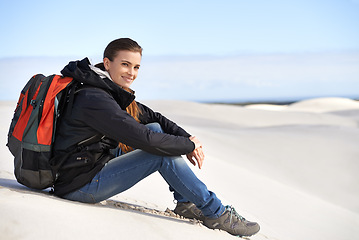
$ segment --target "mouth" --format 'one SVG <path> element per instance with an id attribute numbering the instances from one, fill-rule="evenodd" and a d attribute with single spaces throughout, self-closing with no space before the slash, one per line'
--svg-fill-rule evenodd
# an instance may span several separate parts
<path id="1" fill-rule="evenodd" d="M 122 77 L 123 80 L 127 82 L 132 82 L 133 80 L 133 78 L 129 77 Z"/>

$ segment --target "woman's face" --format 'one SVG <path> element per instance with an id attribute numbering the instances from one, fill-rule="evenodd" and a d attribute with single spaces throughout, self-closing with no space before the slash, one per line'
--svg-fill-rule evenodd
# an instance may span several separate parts
<path id="1" fill-rule="evenodd" d="M 129 88 L 132 83 L 136 79 L 140 65 L 141 59 L 141 55 L 139 52 L 135 52 L 126 50 L 122 50 L 117 53 L 115 58 L 111 62 L 108 58 L 104 58 L 104 64 L 105 68 L 110 75 L 112 79 L 116 84 L 120 86 Z"/>

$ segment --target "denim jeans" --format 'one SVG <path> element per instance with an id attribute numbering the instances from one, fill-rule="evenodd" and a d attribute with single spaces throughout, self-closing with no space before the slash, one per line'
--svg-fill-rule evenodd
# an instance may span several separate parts
<path id="1" fill-rule="evenodd" d="M 198 179 L 181 156 L 164 156 L 154 155 L 138 149 L 119 156 L 109 161 L 102 169 L 92 180 L 92 181 L 80 189 L 64 196 L 65 199 L 89 203 L 96 203 L 111 197 L 124 191 L 130 188 L 140 181 L 154 172 L 158 171 L 168 184 L 170 189 L 174 194 L 174 198 L 179 202 L 192 202 L 202 211 L 205 216 L 213 218 L 219 217 L 224 212 L 224 207 L 221 202 L 214 193 L 208 190 L 205 184 Z M 146 125 L 151 131 L 162 132 L 160 125 L 156 123 Z"/>

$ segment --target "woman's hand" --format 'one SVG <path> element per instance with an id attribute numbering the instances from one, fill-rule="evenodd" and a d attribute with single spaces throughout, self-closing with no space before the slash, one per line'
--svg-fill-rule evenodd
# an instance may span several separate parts
<path id="1" fill-rule="evenodd" d="M 189 139 L 195 144 L 195 148 L 194 151 L 186 155 L 189 161 L 195 166 L 196 166 L 196 160 L 199 168 L 200 170 L 203 164 L 204 159 L 204 155 L 202 147 L 202 143 L 194 136 L 191 136 Z"/>

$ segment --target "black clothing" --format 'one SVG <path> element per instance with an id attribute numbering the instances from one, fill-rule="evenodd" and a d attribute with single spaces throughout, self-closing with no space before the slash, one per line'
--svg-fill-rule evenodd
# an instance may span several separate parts
<path id="1" fill-rule="evenodd" d="M 78 152 L 69 157 L 60 169 L 58 178 L 55 184 L 55 194 L 61 196 L 78 189 L 90 182 L 95 175 L 101 170 L 105 163 L 115 156 L 110 154 L 109 149 L 116 148 L 119 142 L 123 143 L 136 149 L 141 149 L 150 153 L 160 155 L 183 155 L 194 151 L 194 143 L 189 139 L 190 135 L 183 129 L 163 116 L 159 113 L 154 112 L 149 108 L 141 103 L 137 103 L 140 110 L 139 123 L 125 111 L 126 107 L 133 101 L 135 97 L 133 93 L 126 91 L 107 78 L 102 78 L 96 73 L 89 68 L 89 60 L 86 58 L 81 61 L 71 62 L 60 72 L 67 77 L 73 77 L 76 81 L 81 82 L 80 88 L 75 95 L 71 110 L 66 112 L 72 114 L 66 114 L 62 117 L 58 127 L 54 147 L 55 155 L 63 154 L 77 147 L 78 143 L 89 138 L 96 136 L 97 141 L 86 147 L 78 148 Z M 158 122 L 166 134 L 152 132 L 143 124 Z"/>

